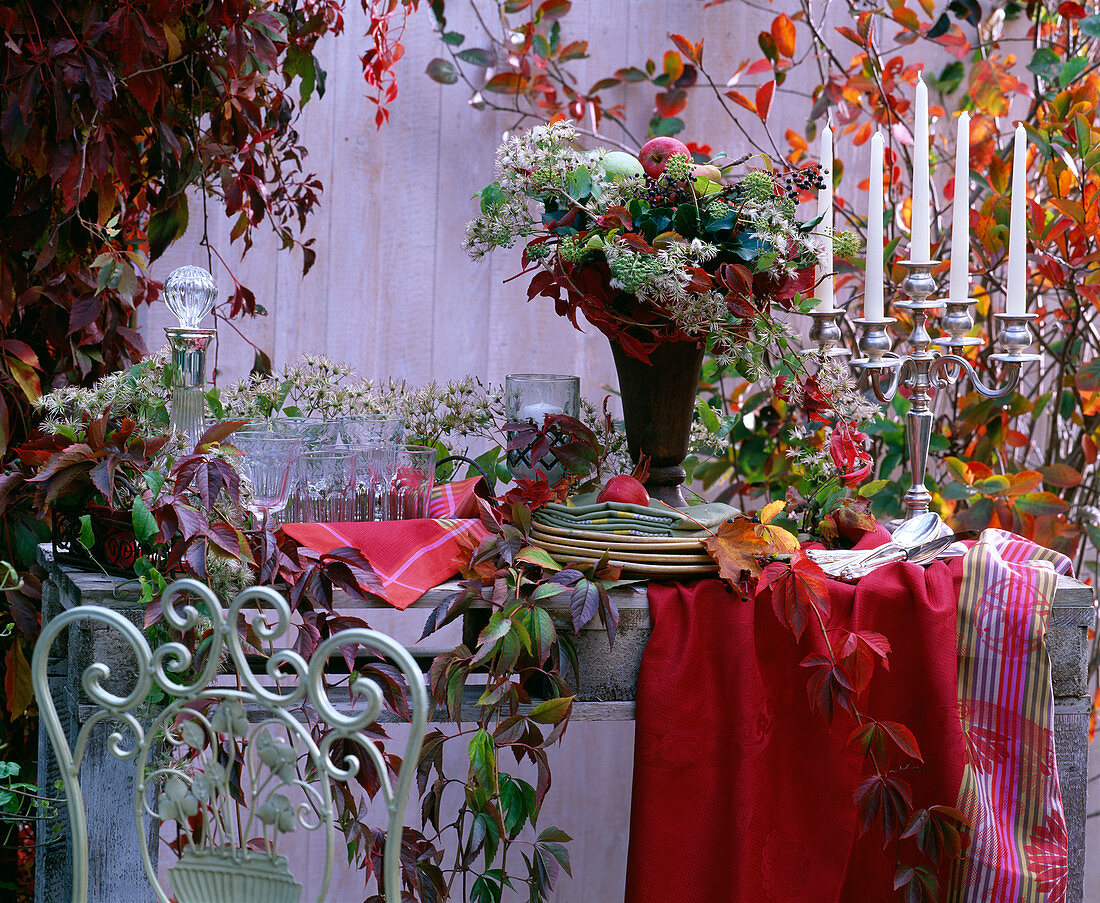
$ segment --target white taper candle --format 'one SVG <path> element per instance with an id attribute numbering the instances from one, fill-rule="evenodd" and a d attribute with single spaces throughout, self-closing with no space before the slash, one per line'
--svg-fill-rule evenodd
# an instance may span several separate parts
<path id="1" fill-rule="evenodd" d="M 871 137 L 871 152 L 867 224 L 867 246 L 865 284 L 864 317 L 868 319 L 882 319 L 884 314 L 883 241 L 883 182 L 884 144 L 882 134 L 877 132 Z"/>
<path id="2" fill-rule="evenodd" d="M 915 94 L 913 164 L 912 181 L 913 185 L 912 194 L 910 260 L 927 263 L 930 259 L 930 206 L 928 161 L 929 145 L 929 129 L 927 89 L 922 79 L 918 79 Z"/>
<path id="3" fill-rule="evenodd" d="M 824 187 L 818 192 L 818 207 L 817 212 L 820 219 L 817 231 L 826 238 L 824 248 L 820 255 L 815 275 L 818 309 L 829 310 L 834 308 L 833 273 L 832 233 L 833 221 L 833 185 L 832 180 L 833 158 L 832 127 L 827 123 L 821 134 L 820 157 Z"/>
<path id="4" fill-rule="evenodd" d="M 1022 124 L 1017 126 L 1014 141 L 1010 215 L 1008 265 L 1006 297 L 1006 314 L 1021 315 L 1026 312 L 1026 197 L 1027 193 L 1026 170 L 1026 157 L 1027 145 L 1025 132 Z"/>
<path id="5" fill-rule="evenodd" d="M 957 142 L 954 181 L 953 213 L 949 291 L 949 298 L 959 300 L 969 297 L 969 274 L 970 254 L 969 231 L 969 113 L 961 112 L 958 121 Z"/>

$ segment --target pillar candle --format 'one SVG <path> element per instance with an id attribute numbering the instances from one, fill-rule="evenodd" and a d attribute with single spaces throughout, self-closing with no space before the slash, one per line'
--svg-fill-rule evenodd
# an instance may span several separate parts
<path id="1" fill-rule="evenodd" d="M 882 319 L 884 314 L 883 243 L 883 176 L 884 146 L 882 134 L 877 132 L 871 137 L 871 153 L 867 223 L 867 248 L 865 284 L 864 317 L 868 319 Z"/>
<path id="2" fill-rule="evenodd" d="M 1008 267 L 1006 298 L 1006 314 L 1021 315 L 1026 312 L 1026 196 L 1027 192 L 1026 171 L 1026 138 L 1023 124 L 1017 126 L 1014 141 L 1010 215 Z"/>
<path id="3" fill-rule="evenodd" d="M 928 131 L 929 127 L 927 89 L 922 79 L 918 79 L 916 86 L 913 161 L 910 260 L 927 263 L 930 259 L 930 205 L 928 159 L 929 150 Z"/>
<path id="4" fill-rule="evenodd" d="M 832 310 L 834 305 L 833 280 L 833 239 L 832 235 L 833 217 L 833 190 L 832 175 L 833 163 L 832 128 L 827 123 L 821 134 L 820 160 L 825 187 L 819 191 L 817 212 L 820 219 L 817 231 L 826 237 L 825 248 L 820 254 L 816 274 L 818 310 Z"/>
<path id="5" fill-rule="evenodd" d="M 970 255 L 969 234 L 969 113 L 961 112 L 958 121 L 957 144 L 955 165 L 949 299 L 961 300 L 970 296 L 968 288 Z"/>

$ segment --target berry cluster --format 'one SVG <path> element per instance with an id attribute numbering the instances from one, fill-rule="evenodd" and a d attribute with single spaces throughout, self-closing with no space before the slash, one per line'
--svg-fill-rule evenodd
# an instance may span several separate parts
<path id="1" fill-rule="evenodd" d="M 804 168 L 793 170 L 784 174 L 784 193 L 791 199 L 797 201 L 801 191 L 820 191 L 826 187 L 822 169 L 819 163 L 812 162 Z"/>
<path id="2" fill-rule="evenodd" d="M 689 201 L 694 194 L 686 190 L 680 185 L 647 176 L 645 186 L 638 195 L 651 207 L 672 207 Z"/>
<path id="3" fill-rule="evenodd" d="M 682 154 L 673 154 L 666 162 L 663 175 L 668 181 L 677 182 L 687 179 L 691 175 L 692 165 L 690 158 L 686 155 Z"/>

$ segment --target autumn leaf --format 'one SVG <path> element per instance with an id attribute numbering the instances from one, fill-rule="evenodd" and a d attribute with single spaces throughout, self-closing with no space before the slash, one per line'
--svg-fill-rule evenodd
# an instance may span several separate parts
<path id="1" fill-rule="evenodd" d="M 747 571 L 754 577 L 759 577 L 763 571 L 759 559 L 791 554 L 798 552 L 799 546 L 797 538 L 782 528 L 768 524 L 758 523 L 748 518 L 738 517 L 722 524 L 716 533 L 703 541 L 711 556 L 719 566 L 720 576 L 733 584 L 740 581 L 742 571 Z"/>
<path id="2" fill-rule="evenodd" d="M 781 624 L 792 632 L 797 640 L 801 638 L 815 609 L 823 623 L 828 621 L 830 607 L 826 573 L 817 564 L 800 550 L 795 550 L 789 565 L 776 564 L 766 570 L 757 591 L 770 588 L 773 611 Z"/>

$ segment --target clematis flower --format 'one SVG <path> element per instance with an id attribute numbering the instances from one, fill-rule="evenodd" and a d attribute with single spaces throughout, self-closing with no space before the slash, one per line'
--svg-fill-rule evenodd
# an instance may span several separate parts
<path id="1" fill-rule="evenodd" d="M 865 448 L 866 435 L 856 429 L 853 421 L 840 420 L 833 426 L 829 440 L 829 453 L 842 481 L 846 486 L 854 487 L 867 477 L 871 470 L 872 458 Z"/>

